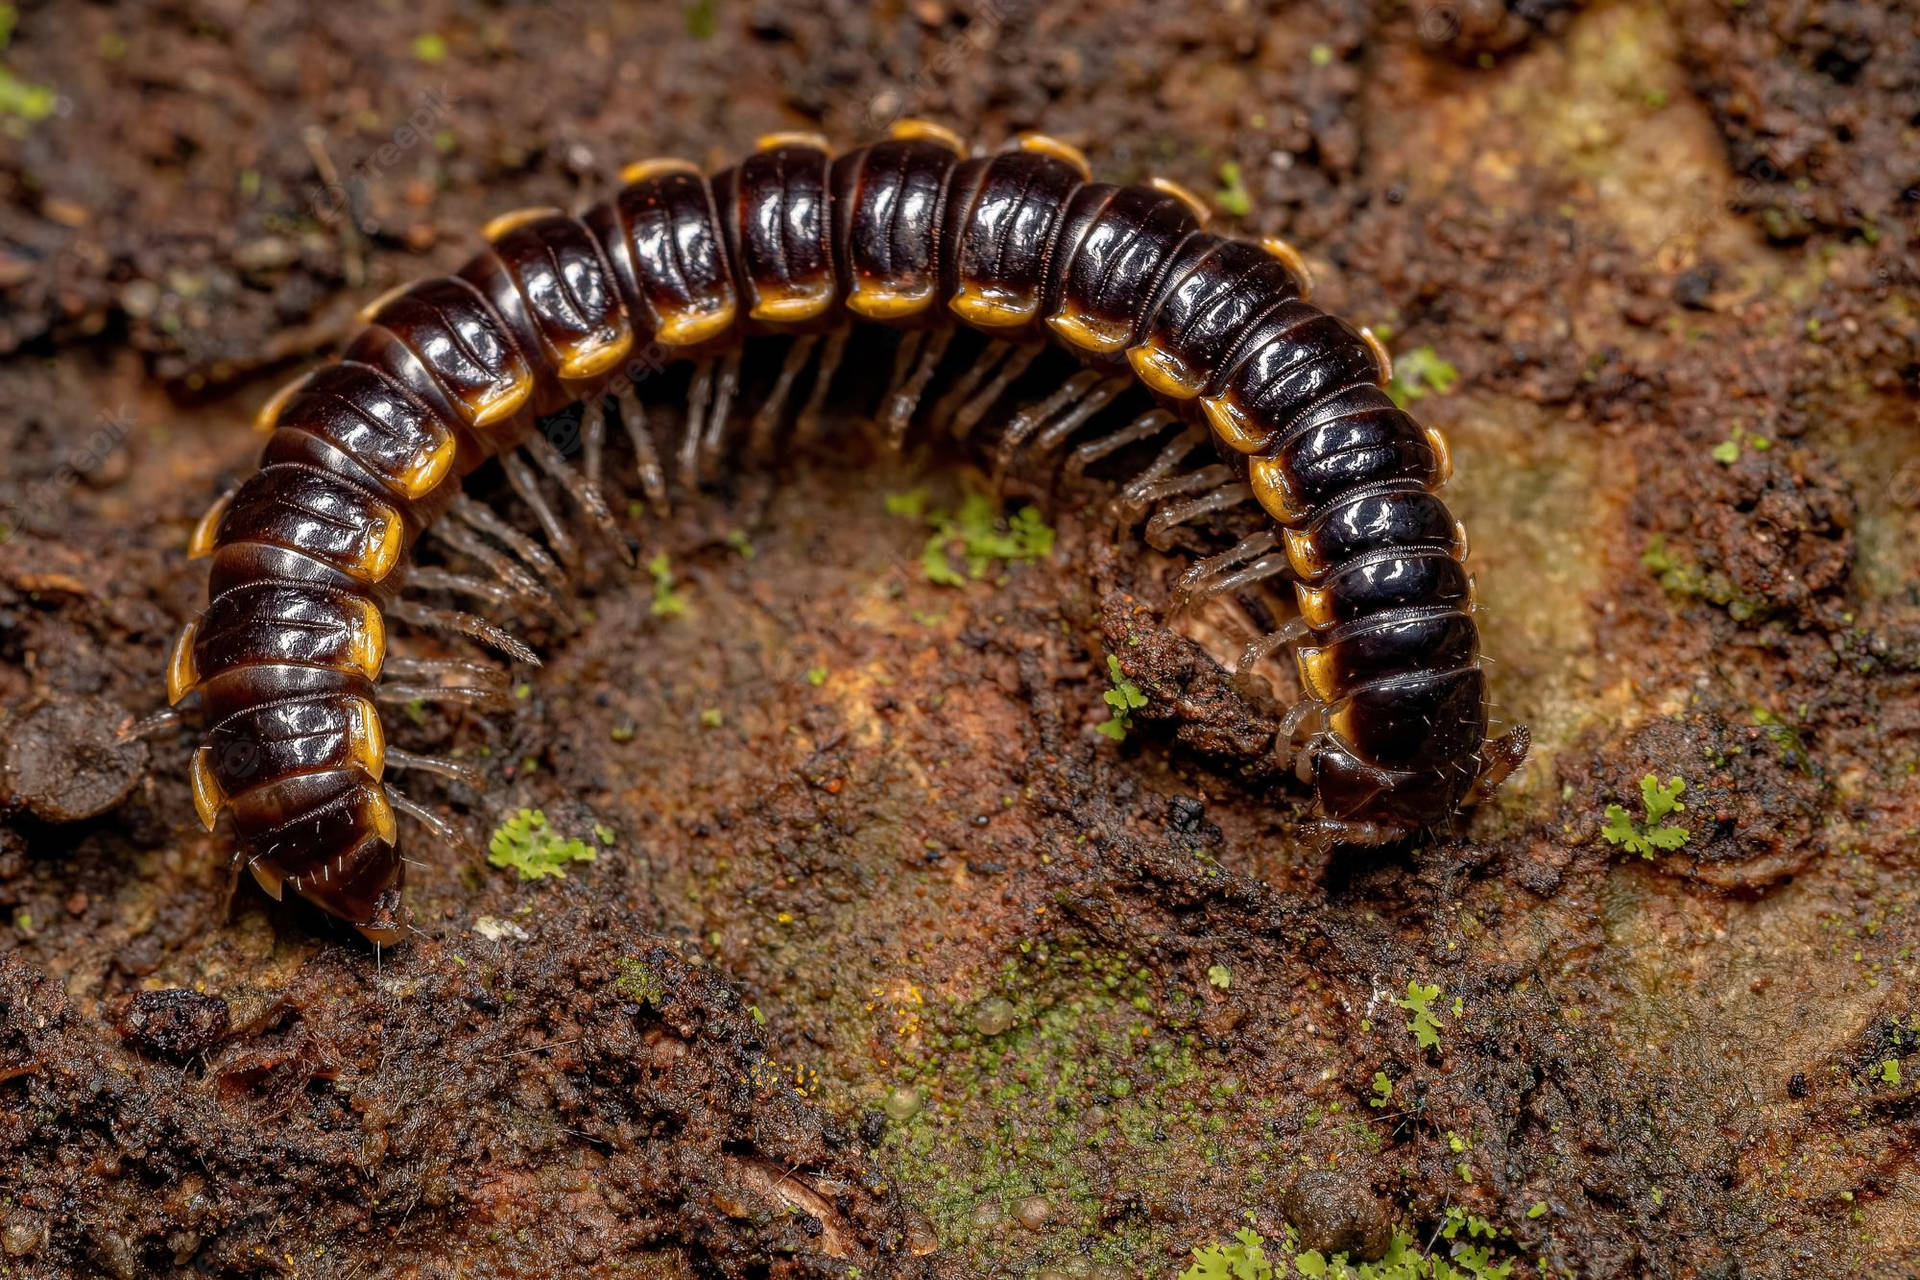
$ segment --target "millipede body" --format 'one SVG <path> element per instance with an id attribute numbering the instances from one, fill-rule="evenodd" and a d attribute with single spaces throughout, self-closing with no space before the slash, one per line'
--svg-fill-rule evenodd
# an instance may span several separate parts
<path id="1" fill-rule="evenodd" d="M 412 283 L 370 304 L 342 359 L 284 388 L 261 413 L 269 434 L 259 468 L 200 521 L 190 551 L 210 559 L 209 605 L 175 643 L 166 675 L 171 702 L 199 692 L 208 728 L 190 770 L 197 809 L 207 824 L 229 811 L 246 865 L 275 898 L 285 885 L 381 944 L 404 931 L 395 808 L 437 822 L 385 782 L 388 766 L 437 767 L 386 746 L 377 702 L 393 696 L 472 695 L 487 683 L 481 663 L 385 662 L 388 619 L 454 631 L 520 657 L 532 656 L 484 617 L 420 603 L 405 588 L 454 592 L 493 602 L 547 599 L 577 549 L 541 493 L 545 475 L 603 529 L 612 524 L 598 487 L 609 403 L 635 446 L 641 482 L 657 501 L 665 474 L 633 387 L 633 370 L 694 361 L 690 413 L 674 458 L 696 482 L 721 452 L 748 336 L 791 339 L 770 399 L 751 420 L 756 441 L 779 429 L 784 402 L 812 387 L 799 416 L 815 413 L 855 322 L 905 330 L 881 422 L 897 443 L 960 327 L 992 340 L 949 392 L 955 434 L 964 434 L 1049 343 L 1082 366 L 1055 394 L 1014 414 L 999 441 L 1001 463 L 1023 448 L 1059 449 L 1127 386 L 1144 386 L 1156 409 L 1075 449 L 1072 466 L 1171 436 L 1127 495 L 1154 512 L 1149 533 L 1251 500 L 1272 520 L 1186 575 L 1190 598 L 1240 591 L 1268 577 L 1292 583 L 1299 613 L 1249 646 L 1249 663 L 1292 644 L 1302 690 L 1277 743 L 1315 788 L 1319 821 L 1330 839 L 1372 844 L 1446 818 L 1505 775 L 1525 751 L 1524 729 L 1491 741 L 1464 534 L 1436 492 L 1450 474 L 1447 445 L 1383 393 L 1387 358 L 1375 340 L 1307 303 L 1302 261 L 1282 242 L 1251 243 L 1207 233 L 1205 206 L 1173 183 L 1097 184 L 1078 150 L 1038 134 L 980 156 L 939 125 L 905 120 L 884 141 L 836 157 L 812 134 L 773 134 L 739 165 L 710 178 L 682 161 L 631 165 L 618 191 L 577 218 L 551 208 L 509 213 L 485 227 L 486 246 L 456 274 Z M 545 546 L 461 493 L 462 478 L 493 458 L 540 521 Z M 583 401 L 584 477 L 537 429 L 539 419 Z M 431 530 L 490 577 L 413 565 L 412 546 Z M 1211 442 L 1212 462 L 1181 473 L 1182 459 Z"/>

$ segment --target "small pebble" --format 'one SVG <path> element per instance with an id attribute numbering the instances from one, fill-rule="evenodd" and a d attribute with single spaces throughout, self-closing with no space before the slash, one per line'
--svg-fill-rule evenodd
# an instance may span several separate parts
<path id="1" fill-rule="evenodd" d="M 887 1096 L 883 1105 L 887 1116 L 896 1122 L 904 1122 L 916 1116 L 924 1105 L 924 1097 L 918 1089 L 902 1086 L 891 1090 Z"/>
<path id="2" fill-rule="evenodd" d="M 971 1215 L 972 1224 L 977 1228 L 988 1229 L 997 1225 L 1001 1219 L 1001 1210 L 996 1202 L 989 1200 L 977 1204 Z"/>
<path id="3" fill-rule="evenodd" d="M 1035 1195 L 1022 1199 L 1015 1209 L 1015 1216 L 1021 1225 L 1029 1230 L 1040 1230 L 1050 1221 L 1052 1206 L 1045 1196 Z"/>
<path id="4" fill-rule="evenodd" d="M 118 729 L 132 719 L 116 707 L 97 699 L 56 693 L 11 723 L 0 753 L 0 799 L 9 793 L 39 818 L 51 823 L 69 823 L 93 817 L 119 804 L 134 789 L 146 767 L 149 754 L 144 740 L 121 741 Z"/>
<path id="5" fill-rule="evenodd" d="M 914 1256 L 925 1256 L 938 1250 L 938 1240 L 931 1221 L 922 1213 L 914 1211 L 909 1213 L 905 1233 L 905 1242 L 908 1252 Z"/>
<path id="6" fill-rule="evenodd" d="M 1009 1001 L 998 997 L 990 997 L 979 1002 L 975 1007 L 972 1020 L 974 1029 L 982 1036 L 999 1035 L 1012 1027 L 1015 1020 L 1015 1010 Z"/>
<path id="7" fill-rule="evenodd" d="M 1301 1248 L 1327 1254 L 1344 1252 L 1357 1261 L 1372 1261 L 1384 1255 L 1392 1240 L 1392 1220 L 1380 1200 L 1349 1177 L 1327 1170 L 1305 1170 L 1281 1196 L 1281 1207 L 1287 1220 L 1298 1229 Z"/>
<path id="8" fill-rule="evenodd" d="M 46 1242 L 47 1228 L 45 1222 L 31 1214 L 19 1213 L 8 1219 L 4 1228 L 0 1228 L 0 1248 L 11 1258 L 25 1257 L 37 1251 Z"/>

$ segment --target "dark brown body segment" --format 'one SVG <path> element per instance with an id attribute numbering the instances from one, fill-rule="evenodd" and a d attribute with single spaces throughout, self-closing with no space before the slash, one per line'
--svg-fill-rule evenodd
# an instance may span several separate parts
<path id="1" fill-rule="evenodd" d="M 555 210 L 525 210 L 489 224 L 485 247 L 454 276 L 416 282 L 372 304 L 343 361 L 288 388 L 261 415 L 271 434 L 259 470 L 202 521 L 193 552 L 210 557 L 210 606 L 176 645 L 167 676 L 172 699 L 200 691 L 212 726 L 194 765 L 195 798 L 205 819 L 232 810 L 243 858 L 276 897 L 285 884 L 380 943 L 399 938 L 402 867 L 383 779 L 384 741 L 372 701 L 385 647 L 381 620 L 416 536 L 451 503 L 466 472 L 529 441 L 535 416 L 597 394 L 641 346 L 684 358 L 736 352 L 748 333 L 811 334 L 856 320 L 913 328 L 961 323 L 1008 342 L 1055 341 L 1091 368 L 1130 371 L 1176 415 L 1206 427 L 1277 523 L 1311 640 L 1297 649 L 1303 687 L 1322 714 L 1307 755 L 1323 816 L 1392 832 L 1449 816 L 1487 769 L 1485 690 L 1462 534 L 1436 491 L 1449 472 L 1444 441 L 1396 408 L 1379 389 L 1384 355 L 1368 336 L 1306 303 L 1292 250 L 1225 239 L 1204 231 L 1205 207 L 1171 184 L 1119 187 L 1090 183 L 1084 156 L 1037 134 L 978 159 L 938 125 L 905 121 L 890 140 L 834 158 L 810 135 L 778 135 L 710 181 L 685 162 L 658 159 L 630 167 L 618 192 L 576 219 Z"/>

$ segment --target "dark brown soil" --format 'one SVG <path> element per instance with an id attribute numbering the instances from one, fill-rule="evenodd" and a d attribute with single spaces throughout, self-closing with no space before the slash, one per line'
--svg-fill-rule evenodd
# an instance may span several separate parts
<path id="1" fill-rule="evenodd" d="M 1920 188 L 1920 18 L 1901 0 L 1119 4 L 311 5 L 267 4 L 20 6 L 0 55 L 0 522 L 0 1276 L 1169 1276 L 1234 1231 L 1370 1258 L 1397 1239 L 1466 1268 L 1471 1240 L 1521 1276 L 1920 1277 Z M 192 522 L 257 449 L 249 415 L 282 381 L 331 353 L 358 304 L 401 279 L 457 264 L 489 214 L 589 198 L 627 161 L 663 152 L 717 165 L 776 127 L 862 140 L 912 112 L 989 141 L 1035 126 L 1084 144 L 1103 176 L 1167 175 L 1213 198 L 1226 224 L 1302 244 L 1331 307 L 1386 334 L 1421 414 L 1453 439 L 1501 717 L 1532 726 L 1535 755 L 1493 805 L 1416 846 L 1326 864 L 1291 837 L 1308 798 L 1269 758 L 1278 701 L 1238 694 L 1217 664 L 1245 639 L 1231 615 L 1163 620 L 1178 559 L 1114 537 L 1098 502 L 1053 508 L 1054 552 L 954 588 L 925 580 L 926 526 L 882 500 L 916 490 L 948 512 L 980 478 L 948 462 L 823 453 L 627 527 L 675 579 L 601 568 L 503 716 L 420 709 L 393 722 L 401 746 L 460 752 L 488 785 L 416 788 L 477 843 L 524 806 L 598 854 L 536 883 L 410 834 L 417 939 L 378 958 L 319 916 L 233 883 L 226 835 L 201 831 L 186 790 L 189 732 L 122 746 L 119 731 L 161 706 L 163 653 L 205 588 L 183 551 Z M 1637 853 L 1647 778 L 1684 780 L 1677 847 Z M 1101 734 L 1110 654 L 1148 698 L 1122 743 Z M 1417 1043 L 1408 987 L 1431 988 L 1438 1044 Z"/>

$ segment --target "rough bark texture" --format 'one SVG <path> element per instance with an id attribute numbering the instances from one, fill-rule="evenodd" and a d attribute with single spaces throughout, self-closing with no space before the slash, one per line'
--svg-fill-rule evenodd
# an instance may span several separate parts
<path id="1" fill-rule="evenodd" d="M 1459 1266 L 1474 1214 L 1515 1274 L 1693 1277 L 1920 1274 L 1920 927 L 1920 431 L 1920 23 L 1904 0 L 1131 4 L 306 5 L 20 6 L 0 60 L 0 398 L 0 737 L 0 1274 L 24 1276 L 1175 1275 L 1191 1250 L 1249 1225 L 1268 1241 L 1374 1257 L 1400 1231 Z M 766 130 L 810 126 L 852 143 L 913 112 L 986 140 L 1037 127 L 1085 144 L 1102 176 L 1166 175 L 1212 197 L 1225 224 L 1301 244 L 1331 308 L 1388 334 L 1415 410 L 1453 439 L 1502 717 L 1533 726 L 1535 756 L 1494 805 L 1415 847 L 1325 864 L 1289 839 L 1308 798 L 1268 757 L 1276 699 L 1247 702 L 1220 673 L 1243 619 L 1161 617 L 1178 561 L 1113 536 L 1099 505 L 1056 504 L 1054 550 L 954 588 L 925 580 L 926 527 L 881 500 L 919 487 L 948 512 L 974 480 L 950 464 L 831 449 L 629 529 L 671 565 L 676 613 L 650 575 L 596 572 L 510 715 L 396 714 L 401 746 L 462 753 L 489 785 L 416 792 L 478 840 L 523 806 L 599 847 L 565 879 L 529 882 L 409 831 L 418 939 L 379 959 L 315 915 L 230 883 L 225 836 L 201 833 L 187 795 L 188 733 L 123 748 L 113 731 L 160 705 L 163 652 L 204 589 L 182 551 L 194 518 L 252 459 L 251 410 L 347 331 L 353 307 L 401 279 L 457 264 L 486 215 L 585 198 L 646 154 L 724 163 Z M 1629 850 L 1647 776 L 1684 779 L 1677 849 Z M 1110 653 L 1148 700 L 1121 743 L 1101 733 Z M 1438 1045 L 1417 1043 L 1408 985 L 1431 988 Z"/>

